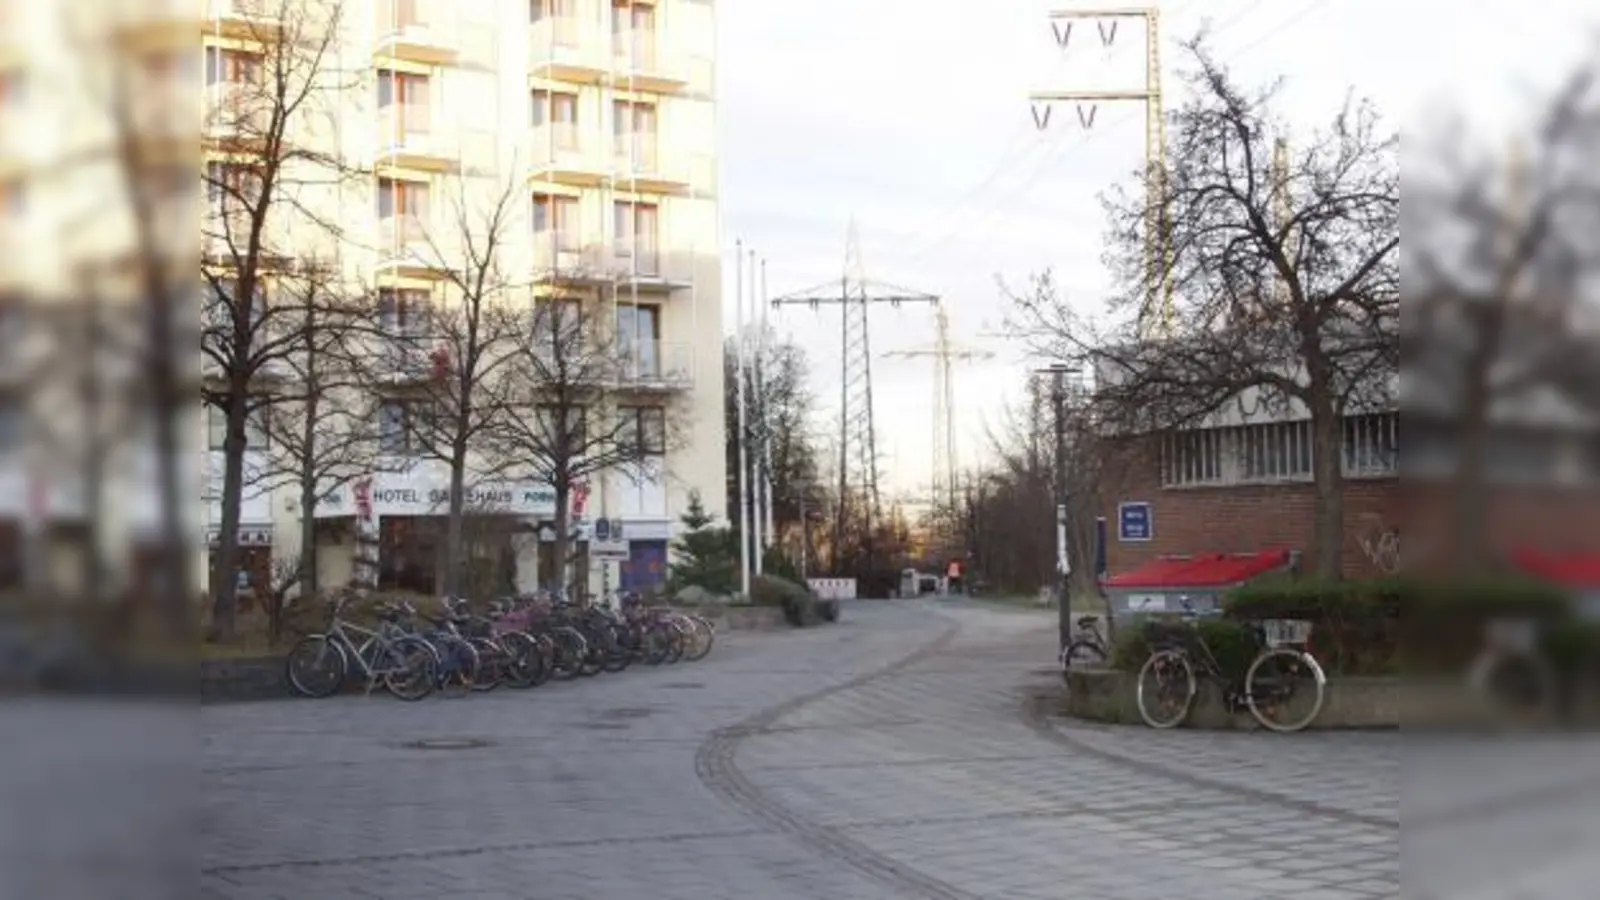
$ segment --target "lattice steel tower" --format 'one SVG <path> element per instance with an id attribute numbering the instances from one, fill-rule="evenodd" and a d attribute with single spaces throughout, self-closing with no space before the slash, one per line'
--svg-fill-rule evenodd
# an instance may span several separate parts
<path id="1" fill-rule="evenodd" d="M 872 379 L 872 355 L 870 331 L 870 309 L 874 304 L 938 303 L 939 297 L 867 280 L 856 221 L 852 217 L 848 229 L 844 271 L 840 280 L 772 299 L 773 307 L 804 304 L 816 309 L 824 305 L 841 306 L 840 345 L 841 351 L 838 467 L 839 502 L 834 527 L 834 561 L 837 569 L 839 551 L 848 530 L 850 510 L 853 504 L 861 509 L 861 533 L 869 539 L 882 517 Z"/>

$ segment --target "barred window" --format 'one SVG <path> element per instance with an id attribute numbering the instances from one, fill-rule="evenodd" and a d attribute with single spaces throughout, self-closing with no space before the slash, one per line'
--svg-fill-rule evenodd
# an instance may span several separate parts
<path id="1" fill-rule="evenodd" d="M 1398 468 L 1399 414 L 1390 412 L 1346 417 L 1343 423 L 1343 466 L 1345 475 L 1353 477 L 1397 474 Z"/>
<path id="2" fill-rule="evenodd" d="M 1312 435 L 1309 421 L 1299 421 L 1251 425 L 1229 430 L 1237 441 L 1241 467 L 1240 478 L 1244 481 L 1265 481 L 1306 477 L 1312 474 Z"/>
<path id="3" fill-rule="evenodd" d="M 1166 486 L 1175 486 L 1219 483 L 1223 480 L 1225 432 L 1217 430 L 1200 430 L 1169 435 L 1162 441 L 1162 483 Z"/>

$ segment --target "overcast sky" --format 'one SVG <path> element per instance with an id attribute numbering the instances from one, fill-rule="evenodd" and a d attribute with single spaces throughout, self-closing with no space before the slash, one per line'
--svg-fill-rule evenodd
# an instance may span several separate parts
<path id="1" fill-rule="evenodd" d="M 1143 152 L 1143 111 L 1134 105 L 1105 105 L 1085 132 L 1071 106 L 1057 106 L 1047 131 L 1035 130 L 1026 96 L 1032 89 L 1142 87 L 1145 38 L 1136 20 L 1123 21 L 1107 50 L 1090 23 L 1079 23 L 1065 53 L 1055 47 L 1047 11 L 1089 5 L 1068 0 L 818 0 L 785 8 L 766 0 L 719 2 L 719 73 L 726 328 L 732 331 L 735 284 L 732 246 L 738 237 L 765 258 L 773 297 L 841 276 L 848 220 L 857 217 L 867 277 L 945 296 L 959 342 L 997 352 L 996 361 L 960 367 L 955 392 L 962 464 L 974 462 L 1002 397 L 1017 397 L 1029 363 L 994 336 L 1005 315 L 995 277 L 1019 284 L 1032 272 L 1051 267 L 1074 300 L 1091 306 L 1104 291 L 1098 194 L 1139 165 Z M 1371 98 L 1402 126 L 1441 102 L 1466 106 L 1475 119 L 1502 125 L 1585 47 L 1578 0 L 1448 2 L 1444 0 L 1168 0 L 1161 2 L 1166 80 L 1185 63 L 1175 43 L 1211 20 L 1214 50 L 1247 82 L 1286 76 L 1282 108 L 1300 128 L 1311 129 L 1331 115 L 1349 89 Z M 915 492 L 931 482 L 932 359 L 873 361 L 879 443 L 886 489 Z M 786 310 L 773 319 L 809 351 L 825 428 L 838 398 L 838 311 Z M 873 313 L 874 351 L 930 347 L 933 317 L 926 309 L 908 308 Z"/>

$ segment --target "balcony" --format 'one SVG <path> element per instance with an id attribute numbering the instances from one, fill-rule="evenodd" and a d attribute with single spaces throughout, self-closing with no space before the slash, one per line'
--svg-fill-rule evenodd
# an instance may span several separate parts
<path id="1" fill-rule="evenodd" d="M 264 139 L 270 123 L 270 112 L 257 86 L 223 82 L 205 86 L 204 137 L 207 146 L 219 149 L 246 149 Z"/>
<path id="2" fill-rule="evenodd" d="M 277 40 L 281 33 L 281 22 L 276 18 L 280 4 L 273 0 L 206 0 L 206 33 L 221 37 L 248 42 L 266 44 Z M 192 0 L 186 4 L 181 0 L 171 0 L 186 7 L 192 6 Z"/>
<path id="3" fill-rule="evenodd" d="M 694 346 L 688 343 L 668 342 L 652 339 L 624 342 L 618 349 L 617 384 L 624 389 L 644 391 L 673 391 L 690 389 L 693 385 Z"/>
<path id="4" fill-rule="evenodd" d="M 437 378 L 441 368 L 441 353 L 445 347 L 441 338 L 407 331 L 386 334 L 380 338 L 382 342 L 375 359 L 375 367 L 381 379 L 394 386 L 415 385 L 431 382 Z"/>
<path id="5" fill-rule="evenodd" d="M 659 238 L 650 236 L 631 239 L 614 239 L 610 247 L 608 271 L 612 279 L 624 287 L 646 292 L 681 290 L 693 285 L 692 259 L 678 254 L 663 253 L 659 248 Z"/>
<path id="6" fill-rule="evenodd" d="M 693 186 L 693 175 L 690 167 L 677 161 L 673 155 L 662 153 L 658 136 L 654 134 L 633 134 L 619 137 L 614 147 L 612 171 L 612 181 L 638 192 L 671 195 L 685 195 Z"/>
<path id="7" fill-rule="evenodd" d="M 450 15 L 455 0 L 411 0 L 403 4 L 390 0 L 381 0 L 378 4 L 377 41 L 374 56 L 380 59 L 399 60 L 430 66 L 447 66 L 455 64 L 459 56 L 459 38 Z"/>
<path id="8" fill-rule="evenodd" d="M 459 147 L 450 129 L 433 127 L 430 107 L 421 104 L 393 103 L 379 108 L 377 144 L 375 162 L 378 168 L 395 168 L 431 173 L 445 173 L 455 171 L 459 164 Z"/>
<path id="9" fill-rule="evenodd" d="M 613 35 L 610 76 L 614 85 L 640 91 L 656 93 L 675 93 L 683 91 L 689 86 L 690 78 L 687 60 L 680 55 L 667 49 L 661 33 L 651 30 L 632 29 Z"/>
<path id="10" fill-rule="evenodd" d="M 377 248 L 380 268 L 393 272 L 402 277 L 437 278 L 444 263 L 430 239 L 427 225 L 419 215 L 401 215 L 378 219 Z"/>
<path id="11" fill-rule="evenodd" d="M 568 284 L 610 282 L 604 261 L 606 257 L 602 247 L 581 242 L 576 228 L 569 232 L 557 231 L 535 231 L 533 239 L 535 279 L 544 284 L 564 283 Z"/>
<path id="12" fill-rule="evenodd" d="M 599 186 L 606 176 L 605 167 L 597 162 L 593 154 L 585 152 L 587 148 L 594 147 L 594 142 L 584 142 L 580 129 L 573 125 L 556 124 L 534 128 L 530 134 L 531 180 L 582 188 Z"/>
<path id="13" fill-rule="evenodd" d="M 530 25 L 530 73 L 532 78 L 584 85 L 598 85 L 610 70 L 609 61 L 603 52 L 605 37 L 597 25 L 569 17 L 549 17 Z"/>

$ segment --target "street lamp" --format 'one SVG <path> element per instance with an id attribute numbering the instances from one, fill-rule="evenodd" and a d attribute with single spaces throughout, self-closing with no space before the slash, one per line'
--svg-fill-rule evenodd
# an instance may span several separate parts
<path id="1" fill-rule="evenodd" d="M 1056 509 L 1057 584 L 1059 644 L 1058 652 L 1064 654 L 1072 639 L 1072 629 L 1069 586 L 1071 568 L 1068 552 L 1068 510 L 1069 496 L 1066 468 L 1067 445 L 1066 422 L 1067 378 L 1078 375 L 1081 370 L 1077 367 L 1062 363 L 1055 363 L 1045 368 L 1036 370 L 1036 374 L 1050 375 L 1054 433 L 1054 501 Z M 1062 667 L 1070 665 L 1063 655 Z"/>

